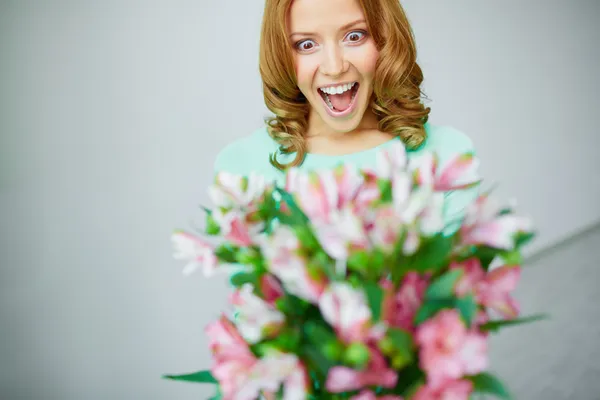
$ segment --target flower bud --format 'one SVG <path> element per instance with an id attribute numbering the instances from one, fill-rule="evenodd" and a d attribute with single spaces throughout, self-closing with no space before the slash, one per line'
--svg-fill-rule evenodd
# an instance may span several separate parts
<path id="1" fill-rule="evenodd" d="M 392 357 L 392 360 L 391 365 L 393 369 L 398 370 L 404 367 L 409 364 L 411 360 L 406 358 L 402 354 L 402 352 L 399 352 Z"/>
<path id="2" fill-rule="evenodd" d="M 370 357 L 369 349 L 362 343 L 358 342 L 354 342 L 348 347 L 344 353 L 344 361 L 349 364 L 355 367 L 360 368 L 364 368 L 369 361 Z"/>
<path id="3" fill-rule="evenodd" d="M 384 354 L 389 356 L 389 355 L 393 354 L 394 350 L 395 350 L 394 345 L 392 339 L 386 336 L 380 340 L 378 344 L 380 349 Z"/>
<path id="4" fill-rule="evenodd" d="M 332 340 L 325 344 L 322 349 L 323 352 L 327 358 L 333 361 L 338 361 L 343 357 L 344 349 L 341 343 L 335 340 Z"/>

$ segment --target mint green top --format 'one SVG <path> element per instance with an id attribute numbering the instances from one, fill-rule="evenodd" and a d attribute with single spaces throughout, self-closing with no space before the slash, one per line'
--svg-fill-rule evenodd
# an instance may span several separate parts
<path id="1" fill-rule="evenodd" d="M 269 163 L 269 155 L 276 152 L 278 161 L 283 164 L 294 159 L 295 154 L 284 155 L 279 152 L 279 146 L 269 135 L 265 126 L 246 136 L 231 143 L 221 150 L 217 156 L 214 165 L 214 173 L 225 171 L 237 174 L 247 175 L 253 172 L 264 175 L 270 180 L 283 183 L 284 174 Z M 471 139 L 461 131 L 447 126 L 436 126 L 429 123 L 424 125 L 427 135 L 425 142 L 416 150 L 407 150 L 408 159 L 414 158 L 427 152 L 436 152 L 439 162 L 439 166 L 443 168 L 445 164 L 453 159 L 456 155 L 464 153 L 475 153 Z M 308 153 L 300 169 L 309 170 L 335 167 L 341 163 L 350 163 L 359 168 L 375 166 L 377 152 L 389 146 L 400 138 L 395 138 L 378 146 L 365 150 L 349 154 L 334 156 Z M 452 191 L 445 194 L 444 214 L 447 227 L 446 233 L 454 230 L 452 223 L 463 216 L 466 208 L 478 196 L 478 187 L 469 189 Z"/>

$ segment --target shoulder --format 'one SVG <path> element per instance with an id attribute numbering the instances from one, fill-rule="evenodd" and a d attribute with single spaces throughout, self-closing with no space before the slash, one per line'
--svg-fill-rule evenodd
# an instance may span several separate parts
<path id="1" fill-rule="evenodd" d="M 265 127 L 262 127 L 255 130 L 250 134 L 235 140 L 224 147 L 217 153 L 214 163 L 213 168 L 214 173 L 225 171 L 237 174 L 246 174 L 252 171 L 260 171 L 270 166 L 269 159 L 270 154 L 276 151 L 278 147 L 275 141 L 269 135 Z"/>
<path id="2" fill-rule="evenodd" d="M 451 126 L 439 125 L 433 125 L 428 123 L 426 126 L 427 138 L 424 145 L 420 150 L 427 152 L 435 152 L 442 161 L 451 159 L 460 154 L 469 153 L 475 155 L 475 147 L 471 138 L 464 132 Z"/>

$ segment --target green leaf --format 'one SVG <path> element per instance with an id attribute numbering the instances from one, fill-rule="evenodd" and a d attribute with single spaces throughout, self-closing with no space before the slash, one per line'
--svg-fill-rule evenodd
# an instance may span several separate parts
<path id="1" fill-rule="evenodd" d="M 368 252 L 364 251 L 356 251 L 351 254 L 347 261 L 347 265 L 349 269 L 355 271 L 362 272 L 366 271 L 369 267 L 369 258 L 370 256 Z"/>
<path id="2" fill-rule="evenodd" d="M 527 233 L 518 233 L 515 240 L 515 244 L 516 248 L 520 248 L 530 242 L 535 236 L 535 232 L 529 232 Z"/>
<path id="3" fill-rule="evenodd" d="M 219 234 L 221 230 L 220 226 L 215 220 L 212 216 L 211 214 L 207 214 L 206 219 L 206 228 L 205 230 L 207 234 L 212 236 L 217 235 Z"/>
<path id="4" fill-rule="evenodd" d="M 453 298 L 448 298 L 446 299 L 434 299 L 426 300 L 422 305 L 417 312 L 415 316 L 415 324 L 418 325 L 424 322 L 432 317 L 439 311 L 446 308 L 454 308 L 455 302 Z"/>
<path id="5" fill-rule="evenodd" d="M 513 250 L 513 251 L 502 253 L 500 256 L 502 260 L 505 265 L 521 265 L 523 262 L 523 258 L 521 252 L 518 250 Z"/>
<path id="6" fill-rule="evenodd" d="M 437 279 L 427 288 L 426 292 L 425 297 L 429 299 L 441 299 L 450 297 L 454 295 L 454 288 L 458 280 L 462 275 L 463 271 L 459 269 L 455 269 L 447 272 L 442 275 Z"/>
<path id="7" fill-rule="evenodd" d="M 401 329 L 393 328 L 389 328 L 386 336 L 390 339 L 393 348 L 392 357 L 393 368 L 399 370 L 412 362 L 414 358 L 413 350 L 414 346 L 412 335 L 408 332 Z"/>
<path id="8" fill-rule="evenodd" d="M 404 330 L 397 328 L 388 328 L 387 335 L 391 340 L 395 348 L 396 349 L 406 354 L 411 354 L 414 346 L 412 335 L 408 332 Z"/>
<path id="9" fill-rule="evenodd" d="M 247 283 L 251 283 L 256 287 L 258 287 L 258 278 L 256 274 L 252 272 L 238 272 L 231 276 L 230 281 L 231 284 L 236 287 L 239 287 Z"/>
<path id="10" fill-rule="evenodd" d="M 466 325 L 470 327 L 477 314 L 478 308 L 475 298 L 473 294 L 469 294 L 469 295 L 456 299 L 455 303 Z"/>
<path id="11" fill-rule="evenodd" d="M 303 248 L 307 249 L 311 249 L 320 248 L 320 244 L 313 233 L 311 229 L 307 226 L 301 226 L 294 229 L 295 233 Z"/>
<path id="12" fill-rule="evenodd" d="M 290 317 L 307 317 L 307 315 L 303 315 L 311 310 L 311 306 L 318 311 L 318 308 L 295 296 L 288 293 L 288 294 L 282 296 L 275 301 L 276 308 L 285 314 Z"/>
<path id="13" fill-rule="evenodd" d="M 537 314 L 528 317 L 520 318 L 509 320 L 501 320 L 491 321 L 484 324 L 479 327 L 483 331 L 494 332 L 504 327 L 520 325 L 546 319 L 550 317 L 544 314 Z"/>
<path id="14" fill-rule="evenodd" d="M 425 374 L 421 370 L 417 364 L 413 364 L 399 372 L 397 385 L 394 389 L 389 392 L 403 395 L 407 399 L 411 399 L 410 395 L 416 387 L 417 388 L 425 382 Z M 383 393 L 387 392 L 385 389 Z"/>
<path id="15" fill-rule="evenodd" d="M 236 254 L 239 249 L 226 244 L 224 244 L 219 246 L 215 249 L 214 253 L 220 261 L 227 263 L 236 263 Z"/>
<path id="16" fill-rule="evenodd" d="M 422 386 L 426 384 L 426 382 L 424 378 L 411 383 L 413 384 L 409 386 L 402 392 L 402 398 L 407 399 L 412 399 L 417 392 Z"/>
<path id="17" fill-rule="evenodd" d="M 438 272 L 443 267 L 447 265 L 448 257 L 453 247 L 454 237 L 450 236 L 447 237 L 442 234 L 439 234 L 426 241 L 417 254 L 418 255 L 414 260 L 414 264 L 410 267 L 418 272 Z"/>
<path id="18" fill-rule="evenodd" d="M 200 208 L 208 215 L 212 215 L 212 210 L 205 206 L 202 206 L 201 204 Z"/>
<path id="19" fill-rule="evenodd" d="M 383 203 L 387 203 L 391 202 L 392 198 L 392 186 L 391 181 L 386 179 L 377 181 L 377 185 L 381 194 L 379 202 Z"/>
<path id="20" fill-rule="evenodd" d="M 288 219 L 286 222 L 293 224 L 305 224 L 308 222 L 308 218 L 301 209 L 296 202 L 292 194 L 281 188 L 276 188 L 275 191 L 277 193 L 281 196 L 281 200 L 287 204 L 291 212 L 291 219 Z"/>
<path id="21" fill-rule="evenodd" d="M 329 369 L 334 365 L 324 354 L 319 348 L 311 344 L 308 344 L 302 347 L 301 352 L 302 358 L 308 361 L 309 365 L 319 374 L 322 379 L 326 379 Z"/>
<path id="22" fill-rule="evenodd" d="M 480 261 L 482 268 L 487 272 L 491 263 L 500 252 L 499 250 L 489 247 L 485 246 L 481 246 L 476 249 L 475 253 L 475 257 Z"/>
<path id="23" fill-rule="evenodd" d="M 221 400 L 222 398 L 222 394 L 219 386 L 217 386 L 217 390 L 215 394 L 207 400 Z"/>
<path id="24" fill-rule="evenodd" d="M 367 270 L 370 279 L 377 280 L 379 279 L 386 265 L 386 260 L 387 256 L 381 249 L 375 249 L 371 252 L 368 264 L 370 266 Z"/>
<path id="25" fill-rule="evenodd" d="M 315 321 L 307 321 L 304 325 L 303 329 L 305 334 L 313 344 L 320 345 L 336 339 L 335 334 L 323 323 L 319 323 Z"/>
<path id="26" fill-rule="evenodd" d="M 179 375 L 167 375 L 163 376 L 163 378 L 172 380 L 181 381 L 200 383 L 206 383 L 217 384 L 218 382 L 212 375 L 209 370 L 203 370 L 194 373 Z"/>
<path id="27" fill-rule="evenodd" d="M 378 284 L 371 282 L 367 282 L 364 286 L 364 288 L 368 302 L 372 315 L 372 319 L 376 322 L 380 320 L 381 316 L 382 308 L 382 304 L 384 296 L 384 292 L 382 288 Z"/>
<path id="28" fill-rule="evenodd" d="M 482 373 L 477 375 L 473 376 L 467 378 L 473 383 L 475 393 L 484 394 L 490 394 L 502 399 L 508 400 L 512 399 L 512 397 L 507 389 L 501 381 L 493 375 L 488 373 Z"/>
<path id="29" fill-rule="evenodd" d="M 334 261 L 322 250 L 318 250 L 310 259 L 307 264 L 307 271 L 311 277 L 315 274 L 314 278 L 318 280 L 320 279 L 323 273 L 329 280 L 336 280 L 336 278 L 339 278 L 338 274 L 335 269 Z"/>

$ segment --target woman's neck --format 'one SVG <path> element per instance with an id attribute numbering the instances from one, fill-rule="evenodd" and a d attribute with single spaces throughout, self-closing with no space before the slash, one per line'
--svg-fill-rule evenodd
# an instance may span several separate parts
<path id="1" fill-rule="evenodd" d="M 358 127 L 352 131 L 346 132 L 339 132 L 333 131 L 315 112 L 309 115 L 308 127 L 306 139 L 307 139 L 308 153 L 328 155 L 341 155 L 353 153 L 369 149 L 380 145 L 392 139 L 393 135 L 379 131 L 377 118 L 371 111 L 367 111 Z"/>

